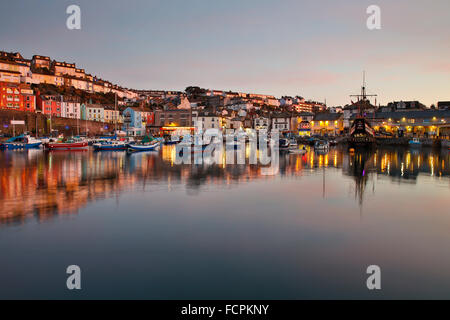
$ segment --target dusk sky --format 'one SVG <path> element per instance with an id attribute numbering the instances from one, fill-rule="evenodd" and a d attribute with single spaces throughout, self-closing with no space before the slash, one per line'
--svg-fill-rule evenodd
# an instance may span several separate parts
<path id="1" fill-rule="evenodd" d="M 378 103 L 384 104 L 394 100 L 419 100 L 428 106 L 440 100 L 450 100 L 450 0 L 425 0 L 310 0 L 230 0 L 224 1 L 188 0 L 133 0 L 57 1 L 17 0 L 3 1 L 0 13 L 0 50 L 21 52 L 28 59 L 34 54 L 47 55 L 59 61 L 73 62 L 90 73 L 123 86 L 140 89 L 184 90 L 189 84 L 209 88 L 276 95 L 300 95 L 308 99 L 323 101 L 326 97 L 328 106 L 350 103 L 349 94 L 358 94 L 362 80 L 362 71 L 366 70 L 368 91 L 379 95 Z M 66 7 L 74 3 L 81 7 L 81 30 L 67 30 L 66 25 Z M 381 30 L 369 31 L 366 26 L 366 9 L 371 3 L 381 7 Z"/>

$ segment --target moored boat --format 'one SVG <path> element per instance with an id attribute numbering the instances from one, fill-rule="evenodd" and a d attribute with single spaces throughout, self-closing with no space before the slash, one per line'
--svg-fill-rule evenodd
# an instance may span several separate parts
<path id="1" fill-rule="evenodd" d="M 27 149 L 31 149 L 38 148 L 41 146 L 42 142 L 28 135 L 21 135 L 9 139 L 5 142 L 1 144 L 0 145 L 0 149 L 7 150 Z"/>
<path id="2" fill-rule="evenodd" d="M 330 146 L 328 141 L 324 140 L 319 140 L 318 142 L 317 140 L 314 146 L 315 151 L 326 152 L 328 152 Z"/>
<path id="3" fill-rule="evenodd" d="M 412 147 L 418 147 L 422 146 L 422 143 L 419 138 L 413 138 L 413 139 L 409 141 L 409 145 Z"/>
<path id="4" fill-rule="evenodd" d="M 47 143 L 44 145 L 46 149 L 54 151 L 66 151 L 87 150 L 89 147 L 88 143 L 86 140 L 79 138 L 71 138 L 64 141 L 60 141 L 55 143 Z"/>
<path id="5" fill-rule="evenodd" d="M 127 150 L 128 147 L 126 142 L 122 141 L 110 141 L 106 142 L 102 142 L 93 144 L 94 150 L 99 151 L 114 151 Z"/>
<path id="6" fill-rule="evenodd" d="M 158 141 L 154 141 L 154 142 L 139 144 L 128 144 L 127 147 L 129 152 L 152 151 L 154 151 L 158 149 L 160 145 L 160 142 Z"/>
<path id="7" fill-rule="evenodd" d="M 376 95 L 367 95 L 366 92 L 365 74 L 364 72 L 363 81 L 363 85 L 361 88 L 361 95 L 351 95 L 358 98 L 357 107 L 358 105 L 358 113 L 350 128 L 350 134 L 349 143 L 350 147 L 355 148 L 369 148 L 375 146 L 376 142 L 374 131 L 371 125 L 366 117 L 366 109 L 371 108 L 375 109 L 371 105 L 369 97 L 376 97 Z"/>

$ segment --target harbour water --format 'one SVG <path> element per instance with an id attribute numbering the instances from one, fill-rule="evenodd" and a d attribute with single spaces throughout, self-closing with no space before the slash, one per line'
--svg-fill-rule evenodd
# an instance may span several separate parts
<path id="1" fill-rule="evenodd" d="M 374 152 L 349 154 L 346 150 L 332 149 L 324 156 L 310 150 L 304 155 L 280 155 L 280 171 L 273 175 L 262 174 L 259 165 L 176 165 L 174 146 L 165 146 L 158 152 L 130 154 L 123 152 L 45 152 L 38 150 L 0 152 L 0 298 L 70 299 L 74 298 L 205 299 L 323 299 L 450 298 L 450 156 L 448 150 L 383 148 Z M 366 286 L 366 267 L 377 264 L 382 270 L 382 291 L 369 291 Z M 66 267 L 77 264 L 82 269 L 82 291 L 68 291 Z"/>

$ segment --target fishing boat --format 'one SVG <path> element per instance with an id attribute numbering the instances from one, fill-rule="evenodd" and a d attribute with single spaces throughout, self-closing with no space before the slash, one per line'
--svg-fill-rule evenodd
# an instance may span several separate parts
<path id="1" fill-rule="evenodd" d="M 412 147 L 418 147 L 422 146 L 422 143 L 419 138 L 413 138 L 413 139 L 409 141 L 409 145 Z"/>
<path id="2" fill-rule="evenodd" d="M 126 142 L 122 141 L 118 141 L 114 140 L 114 141 L 101 142 L 93 144 L 94 150 L 97 151 L 114 151 L 127 150 L 128 147 Z"/>
<path id="3" fill-rule="evenodd" d="M 0 145 L 0 149 L 7 150 L 27 149 L 31 149 L 38 148 L 41 146 L 42 142 L 28 135 L 22 135 L 14 137 L 13 137 L 9 139 L 5 142 L 1 144 Z"/>
<path id="4" fill-rule="evenodd" d="M 145 136 L 141 142 L 137 143 L 128 143 L 127 145 L 127 149 L 129 152 L 150 151 L 154 151 L 158 149 L 162 141 L 160 139 L 156 139 L 151 136 Z"/>
<path id="5" fill-rule="evenodd" d="M 73 137 L 75 138 L 70 138 L 64 141 L 60 141 L 53 143 L 54 142 L 47 143 L 43 146 L 47 149 L 53 151 L 71 151 L 86 150 L 90 147 L 89 146 L 87 141 L 83 139 L 78 137 Z"/>
<path id="6" fill-rule="evenodd" d="M 154 142 L 147 144 L 128 144 L 128 151 L 131 152 L 150 151 L 154 151 L 158 149 L 160 145 L 160 142 L 158 141 L 154 141 Z"/>

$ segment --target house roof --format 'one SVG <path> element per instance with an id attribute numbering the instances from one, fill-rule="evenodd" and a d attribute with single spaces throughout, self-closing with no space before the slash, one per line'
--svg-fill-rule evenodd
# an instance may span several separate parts
<path id="1" fill-rule="evenodd" d="M 411 111 L 389 112 L 375 112 L 375 116 L 372 113 L 366 114 L 366 118 L 387 119 L 393 119 L 397 120 L 405 118 L 410 119 L 412 118 L 417 119 L 426 119 L 435 117 L 438 118 L 450 118 L 450 110 L 426 110 L 422 111 Z M 356 113 L 350 117 L 352 119 L 356 117 Z"/>
<path id="2" fill-rule="evenodd" d="M 343 117 L 343 114 L 339 113 L 319 113 L 315 115 L 314 120 L 315 121 L 335 121 Z"/>

